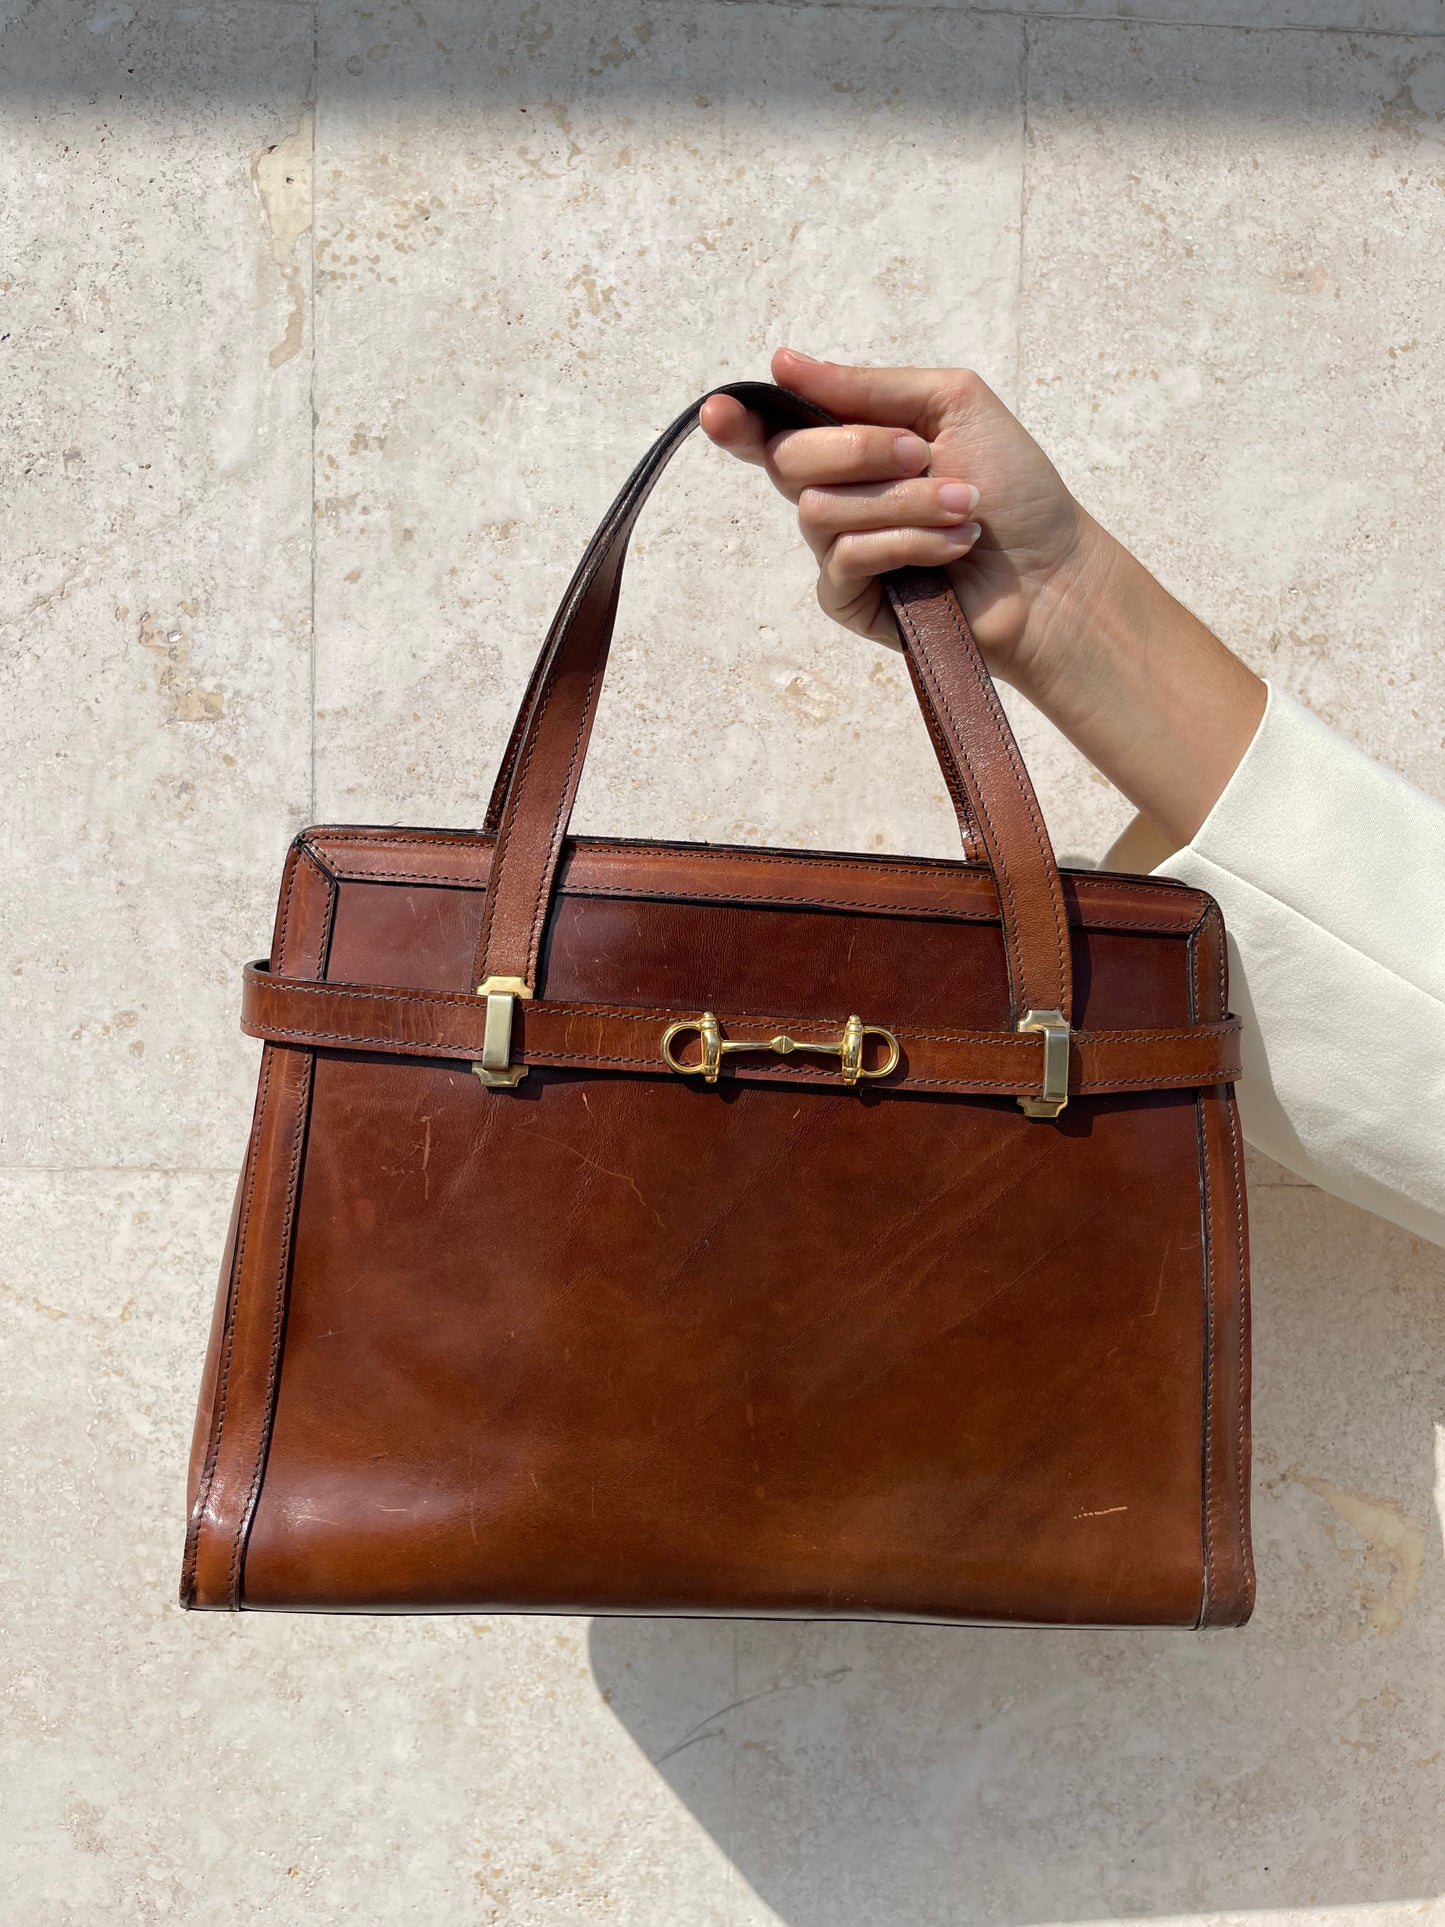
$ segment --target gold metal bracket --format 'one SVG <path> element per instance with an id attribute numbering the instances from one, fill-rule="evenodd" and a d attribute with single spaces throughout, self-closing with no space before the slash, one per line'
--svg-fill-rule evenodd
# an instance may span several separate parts
<path id="1" fill-rule="evenodd" d="M 1044 1071 L 1041 1094 L 1035 1096 L 1020 1096 L 1017 1101 L 1026 1115 L 1035 1118 L 1056 1118 L 1067 1105 L 1070 1032 L 1061 1010 L 1029 1010 L 1018 1020 L 1017 1029 L 1021 1032 L 1041 1032 L 1044 1037 Z"/>
<path id="2" fill-rule="evenodd" d="M 487 999 L 482 1060 L 471 1065 L 473 1070 L 487 1088 L 513 1088 L 527 1075 L 528 1067 L 524 1064 L 512 1064 L 510 1060 L 515 998 L 532 999 L 532 989 L 522 979 L 506 976 L 489 976 L 477 988 L 477 994 Z"/>
<path id="3" fill-rule="evenodd" d="M 783 1033 L 768 1039 L 736 1040 L 724 1038 L 717 1016 L 705 1011 L 699 1019 L 676 1022 L 664 1032 L 661 1045 L 663 1060 L 672 1071 L 682 1075 L 701 1075 L 708 1085 L 719 1082 L 722 1056 L 729 1053 L 769 1051 L 784 1057 L 798 1051 L 839 1056 L 842 1081 L 849 1088 L 861 1081 L 889 1076 L 900 1061 L 901 1053 L 897 1038 L 883 1027 L 863 1024 L 856 1015 L 848 1017 L 840 1040 L 830 1043 L 796 1040 Z M 870 1070 L 862 1065 L 863 1040 L 870 1035 L 885 1040 L 888 1052 L 882 1065 Z M 675 1038 L 696 1032 L 702 1052 L 696 1063 L 683 1062 L 672 1050 Z"/>

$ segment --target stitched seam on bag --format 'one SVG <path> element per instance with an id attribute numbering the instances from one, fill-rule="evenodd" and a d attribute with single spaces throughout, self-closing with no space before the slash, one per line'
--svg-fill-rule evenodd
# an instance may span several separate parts
<path id="1" fill-rule="evenodd" d="M 183 1580 L 188 1574 L 193 1591 L 198 1564 L 201 1523 L 208 1507 L 219 1457 L 226 1412 L 244 1256 L 248 1236 L 273 1057 L 269 1048 L 264 1054 L 256 1114 L 248 1156 L 246 1197 L 230 1269 L 224 1345 L 219 1372 L 212 1435 L 203 1469 L 192 1524 L 194 1540 L 183 1568 Z"/>
<path id="2" fill-rule="evenodd" d="M 1236 1345 L 1237 1361 L 1236 1396 L 1238 1412 L 1237 1457 L 1234 1472 L 1236 1491 L 1236 1533 L 1243 1593 L 1252 1593 L 1255 1580 L 1253 1559 L 1246 1526 L 1245 1432 L 1246 1428 L 1245 1378 L 1246 1374 L 1245 1305 L 1244 1205 L 1240 1177 L 1240 1152 L 1235 1104 L 1227 1097 L 1223 1099 L 1231 1146 L 1231 1179 L 1235 1201 L 1234 1232 L 1239 1331 Z M 1227 1008 L 1227 944 L 1217 905 L 1209 904 L 1200 920 L 1215 919 L 1219 1009 Z"/>
<path id="3" fill-rule="evenodd" d="M 569 595 L 567 612 L 560 619 L 558 648 L 549 667 L 542 673 L 542 686 L 546 692 L 530 731 L 531 737 L 525 760 L 513 786 L 520 801 L 545 714 L 554 692 L 557 662 L 566 646 L 577 613 L 622 533 L 624 553 L 636 515 L 652 484 L 675 450 L 691 431 L 689 426 L 656 462 L 650 462 L 646 456 L 624 484 L 622 494 L 625 501 L 630 491 L 637 497 L 628 510 L 617 504 L 618 512 L 610 535 L 599 541 L 591 567 L 587 568 L 585 554 L 582 565 L 584 572 Z M 499 828 L 487 893 L 487 905 L 474 970 L 474 979 L 482 981 L 493 922 L 493 912 L 496 900 L 496 870 L 502 858 L 503 828 L 509 829 L 506 841 L 511 842 L 508 815 L 514 824 L 517 812 L 504 810 L 502 824 Z M 593 692 L 605 665 L 605 650 L 602 660 L 598 661 L 590 679 L 568 774 L 568 783 L 586 730 Z M 538 906 L 547 882 L 554 871 L 558 852 L 557 825 L 554 821 L 553 835 L 538 897 Z M 538 908 L 534 905 L 532 934 L 527 963 L 527 981 L 531 980 L 540 932 L 537 927 Z M 559 821 L 568 801 L 565 784 L 558 812 Z M 701 417 L 698 409 L 693 425 Z"/>
<path id="4" fill-rule="evenodd" d="M 1201 1402 L 1203 1428 L 1202 1503 L 1201 1527 L 1203 1566 L 1199 1626 L 1209 1624 L 1212 1610 L 1216 1562 L 1213 1461 L 1214 1367 L 1216 1321 L 1214 1292 L 1216 1245 L 1207 1120 L 1201 1087 L 1194 1099 L 1197 1156 L 1202 1209 L 1201 1237 L 1203 1242 L 1205 1354 Z M 1202 984 L 1200 936 L 1198 930 L 1189 937 L 1189 1007 L 1191 1016 L 1198 1016 Z"/>
<path id="5" fill-rule="evenodd" d="M 235 1529 L 228 1580 L 228 1602 L 234 1611 L 240 1608 L 240 1572 L 242 1549 L 248 1537 L 266 1458 L 274 1413 L 286 1297 L 286 1283 L 290 1262 L 301 1148 L 306 1133 L 314 1059 L 308 1058 L 303 1066 L 297 1096 L 297 1111 L 286 1200 L 281 1225 L 281 1246 L 274 1300 L 271 1347 L 255 1458 L 246 1496 Z"/>
<path id="6" fill-rule="evenodd" d="M 604 839 L 596 847 L 624 857 L 647 856 L 756 863 L 851 871 L 862 866 L 879 875 L 939 876 L 958 866 L 945 862 L 932 865 L 859 853 L 852 860 L 812 855 L 808 852 L 774 852 L 742 846 L 727 848 L 685 845 L 610 842 Z M 440 833 L 394 832 L 386 828 L 368 829 L 340 826 L 320 829 L 315 833 L 344 841 L 473 849 L 480 848 L 486 839 L 478 833 Z M 1169 879 L 1139 877 L 1137 882 L 1159 889 L 1160 894 L 1201 895 L 1194 887 Z M 1077 879 L 1087 891 L 1096 888 L 1102 880 L 1086 873 Z M 983 868 L 980 861 L 964 867 Z"/>
<path id="7" fill-rule="evenodd" d="M 983 694 L 985 711 L 1009 763 L 1047 877 L 1052 860 L 1043 840 L 1036 807 L 1030 803 L 1026 777 L 1022 773 L 1016 750 L 1011 747 L 1006 724 L 1002 730 L 989 705 L 993 695 L 991 685 L 985 686 L 985 673 L 950 602 L 943 606 L 960 639 L 964 664 Z M 1015 959 L 1017 969 L 1011 969 L 1016 1003 L 1028 1001 L 1029 993 L 1023 977 L 1023 962 L 1012 878 L 1003 845 L 999 842 L 993 852 L 995 876 L 1007 893 L 1012 917 L 1004 927 L 1006 947 Z M 1057 951 L 1059 1004 L 1065 1003 L 1068 974 L 1065 958 L 1065 928 L 1061 925 L 1062 905 L 1056 889 L 1048 888 Z M 910 613 L 909 626 L 961 748 L 965 742 L 946 693 L 936 677 L 927 643 Z M 981 780 L 975 801 L 991 831 L 998 837 Z M 963 749 L 964 760 L 968 762 L 967 749 Z"/>
<path id="8" fill-rule="evenodd" d="M 860 855 L 858 864 L 800 855 L 774 855 L 761 852 L 641 845 L 628 848 L 623 855 L 777 866 L 852 873 L 866 864 L 868 873 L 886 877 L 936 878 L 941 871 L 903 863 L 883 863 Z M 577 896 L 618 895 L 671 900 L 731 900 L 734 895 L 745 901 L 819 903 L 820 907 L 908 910 L 975 920 L 992 920 L 988 913 L 949 908 L 933 911 L 923 906 L 880 905 L 871 900 L 822 899 L 812 895 L 755 897 L 750 893 L 725 893 L 715 899 L 698 889 L 664 885 L 653 891 L 638 885 L 568 884 L 562 886 L 561 894 Z M 466 835 L 446 836 L 394 835 L 386 831 L 353 831 L 342 828 L 325 831 L 326 836 L 357 841 L 470 849 L 479 847 L 480 838 Z M 1184 938 L 1193 934 L 1215 906 L 1207 902 L 1192 925 L 1171 925 L 1152 919 L 1121 919 L 1097 911 L 1080 919 L 1083 928 L 1149 929 L 1160 935 Z M 486 883 L 452 872 L 366 868 L 345 873 L 344 880 L 434 881 L 485 889 Z M 1140 883 L 1168 883 L 1170 894 L 1193 895 L 1202 894 L 1170 879 L 1139 878 Z M 1075 886 L 1093 895 L 1091 879 L 1076 875 Z M 988 867 L 984 864 L 966 864 L 967 868 Z"/>
<path id="9" fill-rule="evenodd" d="M 549 885 L 554 877 L 572 801 L 573 777 L 591 721 L 594 694 L 603 672 L 604 662 L 599 661 L 589 682 L 575 739 L 549 841 L 547 855 L 534 902 L 525 976 L 528 983 L 532 982 L 536 967 L 542 931 L 544 905 Z"/>
<path id="10" fill-rule="evenodd" d="M 960 729 L 945 692 L 941 689 L 925 640 L 906 602 L 894 609 L 904 620 L 935 699 L 940 704 L 951 726 L 966 768 L 974 777 L 975 796 L 970 795 L 990 834 L 988 853 L 997 888 L 1007 896 L 1010 915 L 1001 919 L 1012 1002 L 1018 1015 L 1029 994 L 1023 980 L 1022 956 L 1019 947 L 1018 918 L 1007 860 L 998 841 L 997 833 L 983 788 L 972 768 Z"/>
<path id="11" fill-rule="evenodd" d="M 966 786 L 936 720 L 925 705 L 920 705 L 931 742 L 940 765 L 958 824 L 961 839 L 966 855 L 982 849 L 982 842 L 967 795 Z"/>
<path id="12" fill-rule="evenodd" d="M 336 879 L 328 873 L 322 872 L 326 879 L 327 899 L 317 943 L 315 965 L 317 977 L 324 982 L 329 965 L 329 956 L 340 892 Z"/>
<path id="13" fill-rule="evenodd" d="M 899 904 L 859 899 L 826 898 L 819 895 L 790 896 L 739 891 L 708 893 L 699 887 L 663 886 L 654 891 L 631 885 L 568 884 L 563 887 L 561 895 L 574 898 L 610 896 L 649 901 L 737 902 L 746 907 L 758 904 L 797 904 L 810 907 L 870 911 L 893 917 L 918 916 L 998 925 L 1000 920 L 996 912 L 912 903 Z M 1154 919 L 1128 920 L 1096 913 L 1080 922 L 1084 930 L 1141 929 L 1172 940 L 1184 940 L 1192 933 L 1188 927 L 1162 926 Z"/>
<path id="14" fill-rule="evenodd" d="M 917 903 L 893 903 L 871 899 L 843 899 L 814 894 L 795 896 L 749 892 L 742 890 L 709 892 L 700 887 L 663 885 L 651 890 L 635 885 L 568 884 L 559 887 L 558 897 L 575 901 L 596 898 L 615 898 L 643 902 L 698 903 L 734 903 L 743 908 L 772 904 L 876 913 L 879 917 L 901 919 L 908 917 L 997 925 L 1000 920 L 995 912 Z M 487 885 L 451 872 L 409 870 L 371 870 L 349 874 L 344 880 L 355 882 L 432 882 L 485 891 Z M 1153 919 L 1123 919 L 1093 912 L 1078 926 L 1086 931 L 1141 930 L 1168 940 L 1186 940 L 1192 928 L 1164 925 Z"/>
<path id="15" fill-rule="evenodd" d="M 335 885 L 339 876 L 312 842 L 308 832 L 298 839 L 298 845 L 320 875 L 331 885 Z"/>
<path id="16" fill-rule="evenodd" d="M 498 894 L 497 885 L 517 817 L 516 807 L 505 808 L 495 841 L 487 888 L 483 924 L 474 964 L 474 982 L 480 982 L 486 973 L 486 963 Z M 543 684 L 545 695 L 528 731 L 530 738 L 519 770 L 509 791 L 509 806 L 514 791 L 519 804 L 522 800 L 529 771 L 555 684 L 550 674 L 544 673 Z"/>
<path id="17" fill-rule="evenodd" d="M 1239 1295 L 1237 1356 L 1238 1454 L 1235 1469 L 1238 1545 L 1242 1578 L 1246 1592 L 1252 1589 L 1254 1582 L 1253 1560 L 1246 1529 L 1245 1428 L 1245 1271 L 1243 1234 L 1244 1210 L 1240 1179 L 1240 1153 L 1234 1105 L 1225 1099 L 1227 1120 L 1231 1137 L 1232 1177 L 1235 1201 L 1236 1288 Z"/>
<path id="18" fill-rule="evenodd" d="M 621 843 L 599 838 L 590 847 L 625 857 L 644 856 L 788 865 L 798 867 L 852 870 L 862 867 L 879 874 L 921 876 L 943 876 L 959 867 L 982 868 L 981 861 L 961 866 L 948 860 L 928 864 L 904 858 L 881 858 L 862 851 L 851 857 L 815 856 L 809 852 L 779 852 L 742 846 L 724 848 L 701 845 L 636 842 Z M 473 849 L 480 848 L 486 839 L 476 832 L 400 832 L 388 828 L 319 827 L 315 834 L 344 841 Z M 1139 877 L 1132 881 L 1165 895 L 1204 896 L 1204 892 L 1171 878 Z M 1088 892 L 1105 884 L 1104 876 L 1083 872 L 1074 879 Z"/>
<path id="19" fill-rule="evenodd" d="M 1205 1555 L 1204 1594 L 1199 1622 L 1206 1625 L 1212 1608 L 1216 1555 L 1216 1518 L 1213 1439 L 1216 1332 L 1215 1281 L 1215 1251 L 1213 1187 L 1209 1171 L 1211 1154 L 1202 1092 L 1196 1096 L 1195 1105 L 1204 1209 L 1206 1350 L 1204 1400 L 1204 1483 L 1205 1487 L 1204 1544 Z"/>
<path id="20" fill-rule="evenodd" d="M 473 983 L 481 981 L 484 975 L 498 893 L 497 886 L 516 817 L 515 809 L 504 811 L 494 845 L 484 901 L 483 923 L 473 964 Z M 551 692 L 549 688 L 533 727 L 525 758 L 513 786 L 520 800 Z"/>
<path id="21" fill-rule="evenodd" d="M 293 846 L 294 856 L 287 878 L 280 922 L 276 937 L 275 947 L 278 960 L 284 957 L 287 931 L 294 893 L 296 875 L 304 855 L 305 846 L 300 838 Z"/>
<path id="22" fill-rule="evenodd" d="M 932 877 L 958 866 L 947 863 L 932 865 L 880 858 L 859 852 L 852 861 L 813 855 L 809 852 L 777 853 L 740 847 L 722 849 L 702 846 L 637 843 L 624 845 L 601 839 L 593 847 L 625 857 L 653 856 L 705 861 L 728 861 L 850 871 L 861 868 L 880 875 Z M 384 826 L 373 829 L 321 825 L 313 834 L 331 839 L 376 844 L 477 849 L 487 840 L 480 832 L 441 833 L 395 832 Z M 1140 875 L 1132 882 L 1164 896 L 1207 898 L 1207 893 L 1173 879 Z M 1107 883 L 1104 874 L 1074 873 L 1074 884 L 1089 894 Z M 1207 900 L 1193 925 L 1170 927 L 1170 934 L 1191 935 L 1216 906 Z M 981 860 L 960 866 L 975 869 L 988 866 Z M 434 874 L 407 871 L 394 873 L 400 876 Z M 363 880 L 369 872 L 356 874 L 351 880 Z M 450 881 L 453 873 L 433 873 Z"/>
<path id="23" fill-rule="evenodd" d="M 233 1258 L 227 1313 L 227 1335 L 224 1366 L 214 1438 L 214 1454 L 204 1478 L 196 1509 L 198 1522 L 208 1502 L 218 1459 L 229 1389 L 230 1372 L 234 1346 L 234 1323 L 239 1311 L 241 1278 L 253 1203 L 261 1137 L 273 1061 L 271 1050 L 264 1053 L 244 1211 Z M 296 846 L 297 858 L 290 869 L 276 943 L 277 958 L 284 968 L 288 928 L 296 882 L 303 860 L 308 859 L 327 889 L 327 907 L 323 920 L 323 948 L 328 939 L 338 895 L 336 881 L 298 838 Z M 197 1555 L 199 1548 L 199 1525 L 197 1529 Z"/>
<path id="24" fill-rule="evenodd" d="M 217 1403 L 212 1435 L 200 1482 L 194 1519 L 194 1545 L 189 1565 L 192 1588 L 199 1557 L 200 1526 L 213 1488 L 227 1404 L 243 1256 L 248 1233 L 271 1068 L 271 1052 L 263 1053 L 262 1075 L 251 1142 L 248 1148 L 247 1196 L 229 1276 L 225 1342 L 217 1392 Z M 275 941 L 276 960 L 284 966 L 287 932 L 297 877 L 305 850 L 303 839 L 297 838 L 293 846 L 294 856 L 287 873 L 280 922 Z M 183 1559 L 183 1582 L 186 1576 L 187 1561 Z"/>
<path id="25" fill-rule="evenodd" d="M 404 846 L 430 846 L 473 849 L 480 848 L 487 839 L 484 832 L 439 832 L 431 833 L 395 831 L 385 826 L 370 828 L 346 826 L 318 826 L 312 834 L 331 840 L 351 842 L 394 844 Z"/>
<path id="26" fill-rule="evenodd" d="M 977 805 L 994 837 L 994 848 L 990 851 L 991 863 L 997 881 L 1007 893 L 1011 916 L 1003 931 L 1013 962 L 1010 972 L 1013 983 L 1015 1004 L 1028 1003 L 1028 990 L 1023 980 L 1023 963 L 1020 945 L 1016 904 L 1007 857 L 997 839 L 997 833 L 981 780 L 976 778 L 978 791 Z M 962 747 L 963 734 L 954 716 L 946 693 L 940 685 L 926 641 L 910 613 L 909 622 L 915 641 L 935 687 L 935 691 Z M 964 659 L 971 672 L 972 664 L 966 638 L 960 629 L 960 641 L 964 643 Z M 968 760 L 966 747 L 963 756 Z"/>
<path id="27" fill-rule="evenodd" d="M 998 701 L 974 648 L 968 649 L 969 639 L 950 598 L 944 602 L 944 612 L 964 645 L 964 663 L 980 688 L 998 739 L 1005 753 L 1047 878 L 1049 870 L 1056 867 L 1044 833 L 1036 801 L 1031 798 L 1029 781 L 1007 723 L 1001 730 L 990 706 Z M 1067 925 L 1058 888 L 1050 888 L 1048 892 L 1055 933 L 1058 958 L 1060 1001 L 1065 1001 L 1069 972 L 1066 954 Z"/>

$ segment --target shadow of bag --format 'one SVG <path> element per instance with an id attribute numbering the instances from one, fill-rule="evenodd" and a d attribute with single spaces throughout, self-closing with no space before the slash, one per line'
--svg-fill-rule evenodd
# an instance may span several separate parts
<path id="1" fill-rule="evenodd" d="M 1250 1614 L 1246 1230 L 1222 921 L 1212 899 L 1167 880 L 1059 870 L 1017 745 L 945 574 L 907 569 L 886 579 L 911 677 L 960 822 L 963 860 L 944 861 L 568 837 L 634 522 L 659 473 L 698 420 L 698 403 L 677 419 L 630 477 L 583 557 L 540 654 L 481 831 L 310 828 L 289 852 L 270 957 L 245 971 L 242 1026 L 264 1042 L 255 1117 L 226 1251 L 195 1431 L 181 1601 L 190 1608 L 746 1615 L 1079 1625 L 1237 1625 Z M 779 429 L 831 420 L 808 402 L 761 383 L 724 388 Z"/>

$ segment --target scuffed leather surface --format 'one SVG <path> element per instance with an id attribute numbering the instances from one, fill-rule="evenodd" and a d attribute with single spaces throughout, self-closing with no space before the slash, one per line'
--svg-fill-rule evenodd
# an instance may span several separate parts
<path id="1" fill-rule="evenodd" d="M 245 1546 L 243 1604 L 290 1608 L 719 1611 L 1178 1625 L 1243 1616 L 1250 1588 L 1243 1545 L 1241 1218 L 1228 1097 L 1219 1091 L 1075 1100 L 1056 1126 L 1027 1121 L 1008 1099 L 891 1099 L 744 1083 L 707 1092 L 676 1079 L 533 1072 L 515 1093 L 487 1093 L 466 1066 L 320 1051 L 315 1061 L 278 1382 L 263 1481 Z M 856 1001 L 866 1019 L 929 1025 L 971 1010 L 1004 1022 L 1000 941 L 987 876 L 956 866 L 835 857 L 824 906 L 740 901 L 744 880 L 793 878 L 807 853 L 664 851 L 641 862 L 628 846 L 579 846 L 567 857 L 547 954 L 546 997 L 702 1007 L 724 979 L 742 1004 L 790 1015 Z M 440 832 L 317 833 L 308 850 L 349 856 L 326 946 L 326 981 L 342 987 L 390 974 L 452 988 L 466 975 L 482 909 L 486 840 Z M 1202 895 L 1141 880 L 1065 876 L 1076 977 L 1090 1024 L 1214 1022 L 1225 1009 L 1218 919 Z M 704 890 L 722 867 L 728 900 L 645 895 L 670 881 Z M 904 888 L 919 893 L 907 917 L 888 908 Z M 1201 1143 L 1214 1174 L 1201 1214 Z"/>

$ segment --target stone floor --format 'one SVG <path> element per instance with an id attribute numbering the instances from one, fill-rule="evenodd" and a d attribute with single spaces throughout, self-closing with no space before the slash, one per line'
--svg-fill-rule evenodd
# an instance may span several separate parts
<path id="1" fill-rule="evenodd" d="M 605 502 L 657 428 L 718 379 L 761 373 L 779 341 L 846 358 L 974 364 L 1013 402 L 1087 502 L 1258 667 L 1423 787 L 1445 790 L 1445 20 L 1439 0 L 1200 0 L 1007 6 L 518 0 L 216 0 L 0 0 L 4 462 L 3 680 L 7 965 L 0 1309 L 5 1335 L 1 1833 L 14 1927 L 209 1921 L 733 1927 L 932 1927 L 1124 1919 L 1417 1922 L 1442 1886 L 1442 1256 L 1261 1164 L 1254 1173 L 1258 1615 L 1247 1633 L 1195 1638 L 648 1622 L 187 1619 L 174 1604 L 190 1411 L 257 1054 L 235 1031 L 238 963 L 264 947 L 286 839 L 308 819 L 472 824 L 549 609 Z M 580 818 L 590 829 L 947 853 L 951 821 L 899 668 L 823 623 L 786 513 L 755 476 L 694 444 L 647 512 Z M 1037 718 L 1018 719 L 1062 851 L 1100 851 L 1126 809 Z"/>

